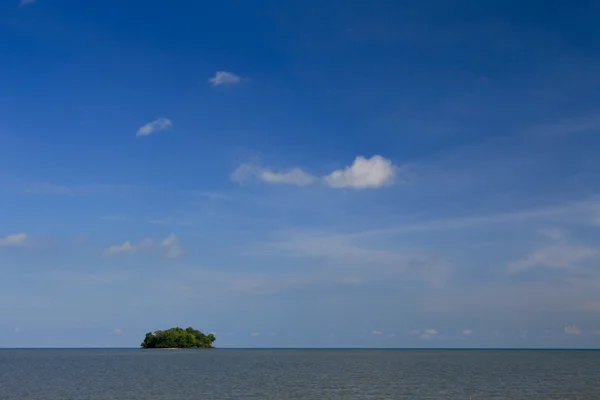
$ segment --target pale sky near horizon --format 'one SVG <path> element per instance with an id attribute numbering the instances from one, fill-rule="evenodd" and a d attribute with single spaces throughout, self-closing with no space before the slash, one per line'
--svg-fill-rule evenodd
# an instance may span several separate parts
<path id="1" fill-rule="evenodd" d="M 600 1 L 340 1 L 147 1 L 5 0 L 0 7 L 0 347 L 137 346 L 147 332 L 179 325 L 216 333 L 218 347 L 600 347 Z"/>

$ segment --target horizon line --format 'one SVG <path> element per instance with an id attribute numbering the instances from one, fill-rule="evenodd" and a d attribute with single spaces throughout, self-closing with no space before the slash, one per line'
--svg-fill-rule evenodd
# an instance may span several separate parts
<path id="1" fill-rule="evenodd" d="M 553 348 L 535 347 L 288 347 L 284 346 L 276 347 L 259 347 L 237 346 L 229 346 L 215 347 L 210 349 L 176 348 L 168 348 L 145 349 L 138 347 L 123 346 L 123 347 L 106 346 L 102 347 L 85 346 L 83 347 L 0 347 L 0 350 L 147 350 L 220 350 L 232 349 L 241 350 L 408 350 L 412 351 L 417 350 L 425 351 L 436 350 L 446 350 L 463 351 L 467 350 L 490 351 L 565 351 L 573 350 L 576 351 L 595 351 L 600 351 L 600 347 L 557 347 Z"/>

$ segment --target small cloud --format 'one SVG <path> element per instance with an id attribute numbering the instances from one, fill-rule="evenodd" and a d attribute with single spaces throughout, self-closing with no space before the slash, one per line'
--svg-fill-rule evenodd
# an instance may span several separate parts
<path id="1" fill-rule="evenodd" d="M 600 300 L 595 300 L 597 301 L 588 301 L 581 304 L 580 309 L 588 311 L 600 311 Z"/>
<path id="2" fill-rule="evenodd" d="M 113 333 L 116 335 L 121 335 L 123 333 L 121 329 L 119 328 L 115 329 L 114 329 Z"/>
<path id="3" fill-rule="evenodd" d="M 146 136 L 156 132 L 163 131 L 173 126 L 172 121 L 166 118 L 158 118 L 158 119 L 147 124 L 143 126 L 137 131 L 136 136 Z"/>
<path id="4" fill-rule="evenodd" d="M 152 238 L 144 239 L 136 244 L 132 244 L 131 241 L 127 241 L 122 244 L 110 246 L 104 251 L 104 255 L 111 256 L 121 254 L 132 254 L 158 248 L 166 250 L 166 256 L 168 257 L 175 258 L 184 253 L 179 243 L 179 240 L 175 234 L 171 234 L 171 235 L 162 240 L 157 246 Z"/>
<path id="5" fill-rule="evenodd" d="M 462 335 L 463 335 L 467 336 L 472 334 L 473 332 L 473 331 L 469 329 L 466 329 L 462 331 Z"/>
<path id="6" fill-rule="evenodd" d="M 563 230 L 558 228 L 545 228 L 538 230 L 538 233 L 543 236 L 549 239 L 555 240 L 559 240 L 565 238 L 566 234 L 567 233 Z"/>
<path id="7" fill-rule="evenodd" d="M 252 164 L 242 164 L 231 174 L 231 179 L 236 182 L 243 183 L 253 179 L 257 179 L 272 184 L 287 184 L 299 186 L 306 186 L 315 182 L 318 179 L 299 168 L 294 168 L 290 170 L 282 172 L 275 172 L 265 168 Z"/>
<path id="8" fill-rule="evenodd" d="M 178 257 L 184 253 L 179 243 L 179 240 L 175 234 L 171 234 L 171 235 L 164 239 L 160 244 L 160 246 L 167 249 L 166 257 L 174 258 Z"/>
<path id="9" fill-rule="evenodd" d="M 420 337 L 423 339 L 430 339 L 435 337 L 440 333 L 436 330 L 434 329 L 426 329 L 421 335 Z"/>
<path id="10" fill-rule="evenodd" d="M 213 77 L 208 80 L 212 85 L 212 86 L 227 85 L 237 84 L 241 81 L 241 77 L 237 75 L 230 72 L 222 71 L 217 71 Z"/>
<path id="11" fill-rule="evenodd" d="M 382 332 L 377 330 L 373 330 L 371 333 L 374 335 L 382 335 Z"/>
<path id="12" fill-rule="evenodd" d="M 110 246 L 105 250 L 104 254 L 108 256 L 116 255 L 121 254 L 132 254 L 140 251 L 150 249 L 153 245 L 153 239 L 147 238 L 137 244 L 133 245 L 129 240 L 120 245 L 116 245 Z"/>
<path id="13" fill-rule="evenodd" d="M 14 234 L 10 234 L 6 236 L 2 237 L 0 237 L 0 247 L 14 247 L 21 246 L 25 245 L 28 238 L 28 235 L 24 233 L 18 233 Z"/>
<path id="14" fill-rule="evenodd" d="M 14 333 L 19 333 L 21 331 L 20 327 L 15 327 L 14 329 Z"/>
<path id="15" fill-rule="evenodd" d="M 252 337 L 256 337 L 260 336 L 260 332 L 252 332 L 251 335 Z"/>
<path id="16" fill-rule="evenodd" d="M 569 335 L 580 335 L 582 334 L 582 330 L 576 326 L 565 326 L 564 328 L 564 332 Z"/>
<path id="17" fill-rule="evenodd" d="M 32 4 L 37 0 L 20 0 L 20 5 L 23 6 L 31 4 Z"/>
<path id="18" fill-rule="evenodd" d="M 399 168 L 393 165 L 391 161 L 376 154 L 369 159 L 361 156 L 356 157 L 352 165 L 342 170 L 337 170 L 328 175 L 323 178 L 325 184 L 332 188 L 372 189 L 392 185 L 395 181 L 398 174 Z"/>
<path id="19" fill-rule="evenodd" d="M 129 220 L 130 219 L 126 216 L 118 215 L 108 215 L 100 217 L 101 220 L 109 221 L 120 222 Z"/>
<path id="20" fill-rule="evenodd" d="M 147 223 L 152 224 L 171 224 L 175 221 L 171 218 L 167 218 L 169 217 L 165 218 L 157 218 L 148 220 Z"/>

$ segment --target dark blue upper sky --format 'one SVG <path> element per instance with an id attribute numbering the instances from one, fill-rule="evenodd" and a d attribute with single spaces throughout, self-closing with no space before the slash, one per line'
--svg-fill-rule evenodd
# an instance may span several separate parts
<path id="1" fill-rule="evenodd" d="M 600 1 L 263 1 L 3 0 L 0 9 L 0 346 L 135 346 L 146 331 L 182 324 L 217 332 L 219 345 L 266 346 L 537 346 L 550 347 L 597 346 L 600 342 L 600 228 Z"/>

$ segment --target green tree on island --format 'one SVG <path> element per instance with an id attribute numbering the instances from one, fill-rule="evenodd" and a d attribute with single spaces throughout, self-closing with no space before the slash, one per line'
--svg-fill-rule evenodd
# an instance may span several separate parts
<path id="1" fill-rule="evenodd" d="M 216 337 L 211 333 L 207 335 L 190 327 L 186 329 L 176 327 L 164 331 L 160 330 L 155 331 L 154 333 L 150 332 L 146 334 L 145 338 L 141 344 L 141 347 L 145 349 L 154 348 L 213 348 L 213 344 L 216 340 Z"/>

